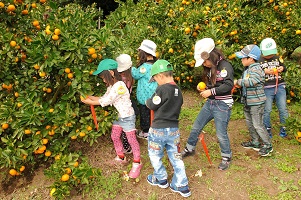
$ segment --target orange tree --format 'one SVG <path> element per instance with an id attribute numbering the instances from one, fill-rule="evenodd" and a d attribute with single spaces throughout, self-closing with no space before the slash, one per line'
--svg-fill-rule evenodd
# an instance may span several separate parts
<path id="1" fill-rule="evenodd" d="M 101 134 L 107 133 L 116 114 L 109 115 L 101 108 L 96 108 L 99 123 L 100 131 L 96 131 L 90 113 L 90 107 L 80 103 L 80 96 L 85 96 L 91 94 L 99 95 L 104 89 L 103 85 L 97 86 L 97 77 L 91 76 L 92 72 L 97 66 L 98 62 L 102 59 L 104 43 L 108 39 L 97 28 L 97 19 L 102 16 L 102 12 L 92 6 L 85 8 L 75 4 L 70 4 L 60 8 L 54 1 L 39 0 L 39 2 L 26 0 L 1 0 L 0 5 L 0 67 L 1 71 L 0 78 L 1 82 L 0 93 L 0 121 L 1 125 L 0 134 L 1 139 L 0 146 L 0 168 L 6 167 L 12 176 L 20 175 L 25 169 L 25 165 L 45 161 L 60 161 L 56 168 L 52 168 L 47 174 L 61 183 L 62 172 L 58 166 L 64 167 L 73 166 L 75 162 L 86 167 L 86 161 L 80 158 L 77 152 L 70 152 L 70 143 L 86 141 L 92 145 Z M 81 173 L 77 167 L 76 171 L 83 183 L 87 183 L 87 177 L 91 176 L 91 173 Z M 64 190 L 57 189 L 56 196 L 62 196 Z M 82 171 L 91 169 L 81 167 Z"/>
<path id="2" fill-rule="evenodd" d="M 235 68 L 236 76 L 240 75 L 242 70 L 242 66 L 239 59 L 235 58 L 234 52 L 238 51 L 244 46 L 248 44 L 260 44 L 261 40 L 267 37 L 271 37 L 275 39 L 281 56 L 287 61 L 291 53 L 300 45 L 301 33 L 300 19 L 301 17 L 300 1 L 294 0 L 274 0 L 254 1 L 244 0 L 222 1 L 184 0 L 179 1 L 165 0 L 158 0 L 154 1 L 142 0 L 136 4 L 131 0 L 126 1 L 126 3 L 118 2 L 122 5 L 105 20 L 106 25 L 101 31 L 111 33 L 110 42 L 107 48 L 111 48 L 111 54 L 117 54 L 120 52 L 128 53 L 136 59 L 137 52 L 136 50 L 142 40 L 147 38 L 153 40 L 158 46 L 158 56 L 171 62 L 175 69 L 175 78 L 182 87 L 195 87 L 196 83 L 200 81 L 197 77 L 200 71 L 194 69 L 194 60 L 193 55 L 195 42 L 204 37 L 210 37 L 214 39 L 218 48 L 222 49 L 227 58 L 231 61 Z M 291 79 L 289 75 L 286 77 L 289 87 Z M 300 89 L 296 88 L 295 94 L 300 93 Z M 287 63 L 291 68 L 296 66 Z"/>

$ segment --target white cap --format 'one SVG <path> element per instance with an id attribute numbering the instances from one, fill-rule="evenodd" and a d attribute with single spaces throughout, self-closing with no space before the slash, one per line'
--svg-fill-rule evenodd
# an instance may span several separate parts
<path id="1" fill-rule="evenodd" d="M 261 50 L 263 55 L 266 56 L 270 55 L 277 54 L 277 49 L 276 42 L 271 38 L 266 38 L 263 40 L 262 41 L 260 45 L 260 50 Z"/>
<path id="2" fill-rule="evenodd" d="M 156 57 L 156 48 L 157 46 L 153 41 L 149 40 L 143 40 L 143 41 L 138 49 L 142 50 L 147 53 L 152 55 L 152 56 Z"/>
<path id="3" fill-rule="evenodd" d="M 201 54 L 204 52 L 210 53 L 215 47 L 214 40 L 210 38 L 204 38 L 196 42 L 194 50 L 194 57 L 196 61 L 195 66 L 196 67 L 198 67 L 202 65 L 204 61 L 205 60 L 201 58 Z"/>
<path id="4" fill-rule="evenodd" d="M 122 72 L 125 71 L 131 67 L 132 67 L 132 63 L 130 55 L 126 54 L 120 54 L 116 59 L 116 60 L 118 64 L 117 70 L 118 72 Z"/>

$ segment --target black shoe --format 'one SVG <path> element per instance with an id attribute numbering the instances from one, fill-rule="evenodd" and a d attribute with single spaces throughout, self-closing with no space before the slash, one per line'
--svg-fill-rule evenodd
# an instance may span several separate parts
<path id="1" fill-rule="evenodd" d="M 182 158 L 189 156 L 193 156 L 195 154 L 195 150 L 189 151 L 186 146 L 185 149 L 181 152 Z"/>
<path id="2" fill-rule="evenodd" d="M 255 144 L 251 141 L 247 141 L 249 142 L 243 142 L 241 143 L 242 147 L 246 148 L 247 149 L 252 149 L 256 151 L 259 151 L 261 149 L 261 145 L 259 144 Z"/>
<path id="3" fill-rule="evenodd" d="M 227 157 L 222 157 L 222 160 L 218 167 L 219 170 L 225 170 L 229 168 L 231 162 L 231 158 Z"/>
<path id="4" fill-rule="evenodd" d="M 269 156 L 270 153 L 274 151 L 273 150 L 272 145 L 264 145 L 259 151 L 259 155 L 262 156 Z"/>

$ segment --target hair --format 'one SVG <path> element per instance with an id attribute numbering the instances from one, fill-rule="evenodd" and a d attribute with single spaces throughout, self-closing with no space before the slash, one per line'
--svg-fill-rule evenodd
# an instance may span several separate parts
<path id="1" fill-rule="evenodd" d="M 222 52 L 222 51 L 216 48 L 215 48 L 209 53 L 209 57 L 208 59 L 212 64 L 213 66 L 210 68 L 208 68 L 203 65 L 203 71 L 202 80 L 206 81 L 204 82 L 209 82 L 209 78 L 210 80 L 210 81 L 214 86 L 216 83 L 216 81 L 217 67 L 220 61 L 225 59 L 225 57 Z M 211 70 L 211 76 L 209 77 L 208 75 L 210 72 Z"/>
<path id="2" fill-rule="evenodd" d="M 135 80 L 133 78 L 131 74 L 131 68 L 128 69 L 124 71 L 118 73 L 122 74 L 121 77 L 122 75 L 125 79 L 125 82 L 128 87 L 127 83 L 129 83 L 127 82 L 131 83 L 131 86 L 134 85 Z"/>
<path id="3" fill-rule="evenodd" d="M 114 70 L 105 70 L 98 75 L 105 80 L 107 88 L 109 86 L 115 85 L 114 84 L 118 81 L 122 81 L 121 75 L 118 73 L 117 69 L 112 69 Z M 113 77 L 112 74 L 109 72 L 111 71 L 115 72 L 114 73 Z"/>
<path id="4" fill-rule="evenodd" d="M 173 71 L 167 71 L 159 73 L 167 77 L 173 77 Z"/>
<path id="5" fill-rule="evenodd" d="M 148 62 L 152 64 L 158 59 L 154 56 L 145 52 L 145 51 L 139 49 L 138 52 L 138 56 L 139 60 L 137 66 L 141 66 L 143 63 Z M 146 58 L 148 57 L 150 56 L 153 58 L 150 60 Z"/>

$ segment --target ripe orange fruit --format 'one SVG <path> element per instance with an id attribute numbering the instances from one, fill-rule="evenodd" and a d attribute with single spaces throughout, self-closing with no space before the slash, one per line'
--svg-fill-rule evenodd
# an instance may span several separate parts
<path id="1" fill-rule="evenodd" d="M 31 134 L 31 130 L 27 129 L 23 132 L 25 132 L 25 134 Z"/>
<path id="2" fill-rule="evenodd" d="M 39 25 L 39 21 L 38 20 L 34 20 L 32 24 L 34 25 L 32 26 L 36 26 L 35 27 Z"/>
<path id="3" fill-rule="evenodd" d="M 44 128 L 46 128 L 46 130 L 50 129 L 51 127 L 52 126 L 48 125 Z"/>
<path id="4" fill-rule="evenodd" d="M 15 42 L 17 41 L 11 41 L 10 44 L 11 47 L 15 47 L 17 43 Z"/>
<path id="5" fill-rule="evenodd" d="M 52 130 L 48 132 L 48 135 L 53 136 L 55 134 L 54 130 Z"/>
<path id="6" fill-rule="evenodd" d="M 52 89 L 51 88 L 47 88 L 46 92 L 49 93 L 53 92 L 52 91 Z"/>
<path id="7" fill-rule="evenodd" d="M 87 134 L 84 132 L 80 132 L 79 135 L 81 137 L 83 137 Z"/>
<path id="8" fill-rule="evenodd" d="M 77 160 L 74 164 L 74 167 L 77 167 L 79 164 Z"/>
<path id="9" fill-rule="evenodd" d="M 41 2 L 42 4 L 46 2 L 46 0 L 40 0 L 40 4 Z"/>
<path id="10" fill-rule="evenodd" d="M 36 3 L 32 3 L 31 6 L 33 8 L 37 8 L 37 7 Z"/>
<path id="11" fill-rule="evenodd" d="M 47 146 L 43 145 L 42 146 L 38 148 L 38 150 L 43 151 L 47 150 L 46 149 L 46 147 Z"/>
<path id="12" fill-rule="evenodd" d="M 67 77 L 70 79 L 74 78 L 73 77 L 73 74 L 72 73 L 68 73 Z"/>
<path id="13" fill-rule="evenodd" d="M 301 34 L 301 30 L 296 30 L 296 34 L 299 34 L 297 35 Z"/>
<path id="14" fill-rule="evenodd" d="M 170 53 L 174 53 L 174 52 L 173 48 L 170 48 L 168 52 Z"/>
<path id="15" fill-rule="evenodd" d="M 61 32 L 60 29 L 56 28 L 54 31 L 55 36 L 56 35 L 60 35 Z"/>
<path id="16" fill-rule="evenodd" d="M 69 180 L 69 175 L 68 174 L 64 174 L 61 178 L 61 181 L 65 181 L 64 182 Z"/>
<path id="17" fill-rule="evenodd" d="M 59 154 L 55 156 L 55 160 L 60 160 L 60 155 Z"/>
<path id="18" fill-rule="evenodd" d="M 21 166 L 20 171 L 21 172 L 23 172 L 25 170 L 25 166 Z"/>
<path id="19" fill-rule="evenodd" d="M 4 130 L 8 128 L 9 126 L 9 124 L 8 123 L 4 123 L 3 125 L 2 123 L 2 129 Z"/>
<path id="20" fill-rule="evenodd" d="M 89 125 L 87 128 L 88 131 L 91 131 L 92 129 L 91 125 L 90 127 Z"/>
<path id="21" fill-rule="evenodd" d="M 96 51 L 95 50 L 93 47 L 89 47 L 91 48 L 88 48 L 88 54 L 90 55 L 95 54 Z"/>
<path id="22" fill-rule="evenodd" d="M 46 73 L 44 72 L 39 72 L 40 77 L 45 77 L 46 75 Z"/>
<path id="23" fill-rule="evenodd" d="M 0 8 L 4 8 L 5 6 L 3 2 L 0 2 Z"/>
<path id="24" fill-rule="evenodd" d="M 59 36 L 57 35 L 53 35 L 52 38 L 53 40 L 57 41 L 59 38 Z"/>
<path id="25" fill-rule="evenodd" d="M 9 174 L 13 176 L 17 175 L 17 171 L 15 169 L 11 169 L 9 172 Z"/>
<path id="26" fill-rule="evenodd" d="M 197 86 L 199 90 L 204 90 L 206 88 L 206 84 L 203 82 L 199 82 Z"/>
<path id="27" fill-rule="evenodd" d="M 65 73 L 69 74 L 71 72 L 70 68 L 65 68 Z"/>
<path id="28" fill-rule="evenodd" d="M 49 35 L 51 34 L 51 31 L 48 29 L 46 29 L 45 32 L 48 36 Z"/>
<path id="29" fill-rule="evenodd" d="M 13 5 L 9 5 L 7 8 L 7 12 L 12 12 L 16 10 L 15 6 Z"/>
<path id="30" fill-rule="evenodd" d="M 34 134 L 38 135 L 41 134 L 41 131 L 38 131 Z"/>
<path id="31" fill-rule="evenodd" d="M 72 141 L 73 140 L 77 139 L 77 137 L 78 136 L 74 135 L 72 136 L 71 137 Z"/>
<path id="32" fill-rule="evenodd" d="M 71 173 L 71 169 L 70 168 L 66 168 L 65 170 L 67 174 L 70 174 Z"/>
<path id="33" fill-rule="evenodd" d="M 28 14 L 28 10 L 22 10 L 22 12 L 20 12 L 24 15 L 27 15 Z"/>
<path id="34" fill-rule="evenodd" d="M 94 59 L 96 59 L 97 58 L 97 54 L 95 53 L 90 56 Z"/>
<path id="35" fill-rule="evenodd" d="M 291 101 L 288 99 L 287 102 L 289 105 Z"/>
<path id="36" fill-rule="evenodd" d="M 37 70 L 41 68 L 40 67 L 37 63 L 35 66 L 34 64 L 34 68 Z"/>
<path id="37" fill-rule="evenodd" d="M 51 151 L 46 151 L 45 154 L 46 158 L 47 157 L 51 156 Z"/>
<path id="38" fill-rule="evenodd" d="M 49 110 L 50 113 L 54 112 L 54 109 L 52 108 L 50 109 Z"/>
<path id="39" fill-rule="evenodd" d="M 187 28 L 185 28 L 184 32 L 187 34 L 189 34 L 191 30 L 188 26 Z"/>
<path id="40" fill-rule="evenodd" d="M 48 143 L 48 139 L 47 138 L 43 138 L 42 140 L 42 144 L 47 144 Z"/>

